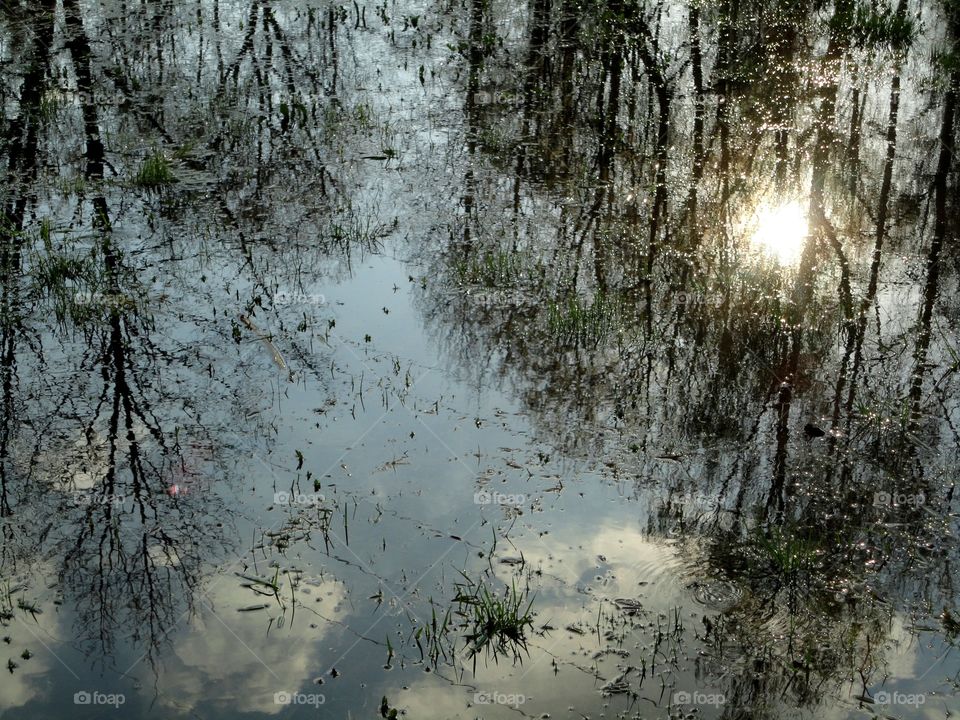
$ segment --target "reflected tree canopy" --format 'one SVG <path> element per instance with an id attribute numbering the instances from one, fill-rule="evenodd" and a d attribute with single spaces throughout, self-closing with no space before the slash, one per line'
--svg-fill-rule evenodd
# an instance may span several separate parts
<path id="1" fill-rule="evenodd" d="M 485 393 L 509 398 L 529 425 L 527 481 L 556 461 L 576 475 L 597 472 L 620 488 L 643 537 L 675 547 L 697 623 L 656 638 L 652 656 L 679 668 L 680 637 L 697 645 L 694 675 L 723 687 L 729 716 L 818 706 L 829 696 L 863 704 L 887 675 L 890 637 L 922 627 L 950 650 L 956 637 L 954 484 L 958 459 L 958 120 L 960 13 L 958 0 L 702 1 L 565 0 L 349 3 L 218 0 L 118 2 L 31 0 L 0 3 L 0 386 L 0 577 L 25 598 L 50 590 L 70 612 L 69 642 L 93 662 L 113 667 L 122 645 L 160 665 L 182 619 L 202 613 L 211 579 L 238 575 L 296 611 L 310 558 L 336 567 L 335 607 L 321 618 L 388 652 L 386 670 L 407 651 L 452 687 L 483 675 L 447 649 L 436 623 L 453 604 L 448 569 L 402 565 L 431 555 L 425 538 L 463 542 L 463 578 L 454 600 L 474 618 L 473 634 L 498 647 L 482 588 L 495 583 L 520 611 L 532 582 L 563 611 L 542 564 L 535 572 L 524 554 L 493 564 L 513 530 L 544 541 L 543 498 L 562 495 L 566 475 L 524 511 L 506 509 L 476 543 L 465 530 L 478 501 L 423 501 L 409 517 L 406 498 L 434 491 L 436 455 L 470 459 L 451 426 L 432 430 L 418 457 L 397 443 L 362 481 L 344 458 L 358 445 L 374 456 L 395 440 L 366 435 L 399 405 L 414 417 L 481 416 Z M 389 282 L 373 262 L 386 257 L 404 265 L 413 317 L 400 316 L 389 351 L 367 330 L 347 340 L 336 333 L 355 311 L 328 304 L 330 289 L 365 280 L 371 298 Z M 329 493 L 322 506 L 275 527 L 259 518 L 245 471 L 259 461 L 270 484 Z M 568 663 L 610 695 L 649 689 L 657 670 L 622 648 Z M 348 618 L 340 603 L 355 580 L 354 613 L 396 585 L 395 606 L 408 612 L 398 644 Z M 598 591 L 587 576 L 564 590 L 627 616 L 615 633 L 623 648 L 640 606 Z M 560 626 L 516 616 L 514 666 Z M 417 391 L 413 357 L 421 324 L 431 345 L 422 364 L 456 387 Z M 334 422 L 364 419 L 371 396 L 384 407 L 342 444 Z M 269 573 L 245 556 L 249 527 Z M 601 655 L 622 659 L 615 681 L 599 670 Z M 406 486 L 411 459 L 433 468 Z M 427 434 L 411 420 L 403 441 Z"/>
<path id="2" fill-rule="evenodd" d="M 469 376 L 509 384 L 558 452 L 614 465 L 616 474 L 644 489 L 667 483 L 671 493 L 649 528 L 655 534 L 711 537 L 703 562 L 748 593 L 739 608 L 708 622 L 706 635 L 726 659 L 730 643 L 753 658 L 731 689 L 743 708 L 764 706 L 763 698 L 788 693 L 801 703 L 817 701 L 823 685 L 853 677 L 864 692 L 883 663 L 876 655 L 892 614 L 918 600 L 938 611 L 953 605 L 953 476 L 958 448 L 956 390 L 956 158 L 959 8 L 956 4 L 774 3 L 531 3 L 520 27 L 504 25 L 509 8 L 476 1 L 460 48 L 468 71 L 461 211 L 449 224 L 450 245 L 431 259 L 437 275 L 466 292 L 424 291 L 420 301 L 440 342 Z"/>

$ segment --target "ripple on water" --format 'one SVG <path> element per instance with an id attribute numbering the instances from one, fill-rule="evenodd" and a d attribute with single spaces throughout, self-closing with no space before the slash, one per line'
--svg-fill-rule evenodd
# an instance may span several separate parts
<path id="1" fill-rule="evenodd" d="M 615 570 L 615 581 L 605 588 L 609 599 L 622 611 L 637 612 L 641 603 L 646 611 L 660 611 L 676 605 L 678 600 L 684 593 L 683 579 L 684 571 L 683 561 L 674 548 L 668 545 L 649 545 L 639 557 L 635 557 Z"/>
<path id="2" fill-rule="evenodd" d="M 742 590 L 729 581 L 712 579 L 695 581 L 686 587 L 692 592 L 696 602 L 708 608 L 722 612 L 727 611 L 739 603 L 743 595 Z"/>

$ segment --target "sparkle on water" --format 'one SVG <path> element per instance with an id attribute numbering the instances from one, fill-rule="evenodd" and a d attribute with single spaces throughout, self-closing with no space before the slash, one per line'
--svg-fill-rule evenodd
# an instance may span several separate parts
<path id="1" fill-rule="evenodd" d="M 784 265 L 794 265 L 800 258 L 808 232 L 808 224 L 805 210 L 799 201 L 794 200 L 780 204 L 763 204 L 757 209 L 754 221 L 752 240 L 753 246 Z"/>

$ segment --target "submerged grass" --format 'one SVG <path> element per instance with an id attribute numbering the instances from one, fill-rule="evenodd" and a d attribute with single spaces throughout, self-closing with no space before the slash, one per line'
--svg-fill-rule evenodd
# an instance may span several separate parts
<path id="1" fill-rule="evenodd" d="M 176 182 L 176 178 L 172 170 L 169 160 L 159 151 L 154 151 L 145 158 L 133 180 L 136 186 L 148 189 L 160 189 Z"/>
<path id="2" fill-rule="evenodd" d="M 621 314 L 620 304 L 604 293 L 598 292 L 592 300 L 582 299 L 577 295 L 572 295 L 564 302 L 553 302 L 549 307 L 548 321 L 551 335 L 559 342 L 578 346 L 597 347 L 617 330 Z"/>
<path id="3" fill-rule="evenodd" d="M 134 305 L 134 300 L 124 295 L 102 291 L 104 284 L 97 267 L 97 257 L 84 249 L 80 239 L 67 237 L 61 238 L 49 218 L 41 218 L 35 236 L 31 230 L 30 236 L 39 239 L 37 250 L 30 256 L 31 268 L 31 293 L 46 300 L 51 305 L 58 325 L 64 328 L 69 322 L 78 326 L 82 326 L 101 316 L 105 308 L 113 307 L 121 309 Z"/>
<path id="4" fill-rule="evenodd" d="M 525 255 L 519 252 L 498 250 L 485 252 L 480 256 L 475 256 L 459 261 L 455 267 L 456 273 L 460 283 L 495 288 L 516 287 L 524 277 L 527 264 Z"/>
<path id="5" fill-rule="evenodd" d="M 767 573 L 783 580 L 790 581 L 810 574 L 816 569 L 819 546 L 816 542 L 776 527 L 767 533 L 757 533 L 753 541 L 752 545 L 760 565 Z"/>

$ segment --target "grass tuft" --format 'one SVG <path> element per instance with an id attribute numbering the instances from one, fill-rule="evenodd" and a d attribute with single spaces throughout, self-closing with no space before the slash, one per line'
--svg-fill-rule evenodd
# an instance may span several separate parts
<path id="1" fill-rule="evenodd" d="M 591 300 L 581 300 L 577 295 L 573 295 L 564 303 L 553 302 L 549 308 L 549 320 L 550 332 L 559 342 L 578 346 L 597 347 L 616 329 L 620 313 L 619 305 L 603 293 L 599 293 Z"/>
<path id="2" fill-rule="evenodd" d="M 476 656 L 482 652 L 490 654 L 496 659 L 500 654 L 511 655 L 515 661 L 522 659 L 522 652 L 527 652 L 526 632 L 533 627 L 533 616 L 530 612 L 534 598 L 527 599 L 527 592 L 519 590 L 513 582 L 501 595 L 496 595 L 484 584 L 475 582 L 463 575 L 467 583 L 457 584 L 457 594 L 454 600 L 458 605 L 457 615 L 463 618 L 466 628 L 467 653 L 476 661 Z"/>
<path id="3" fill-rule="evenodd" d="M 147 189 L 160 189 L 176 182 L 176 178 L 172 171 L 170 163 L 160 151 L 154 151 L 145 158 L 133 182 L 138 186 Z"/>
<path id="4" fill-rule="evenodd" d="M 474 256 L 461 261 L 455 266 L 459 282 L 463 284 L 476 285 L 492 288 L 504 288 L 517 286 L 524 277 L 524 256 L 519 252 L 496 251 L 488 251 L 479 257 Z"/>
<path id="5" fill-rule="evenodd" d="M 757 533 L 753 544 L 756 555 L 769 574 L 780 578 L 788 582 L 810 574 L 816 569 L 819 547 L 817 542 L 777 528 L 767 533 Z"/>

